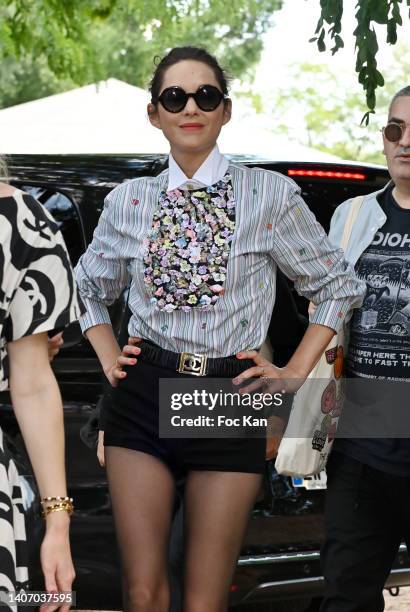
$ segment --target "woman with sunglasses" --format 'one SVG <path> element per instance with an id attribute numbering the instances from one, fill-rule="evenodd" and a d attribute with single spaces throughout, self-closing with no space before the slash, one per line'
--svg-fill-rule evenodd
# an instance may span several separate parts
<path id="1" fill-rule="evenodd" d="M 108 380 L 113 384 L 112 403 L 104 416 L 106 466 L 124 574 L 124 610 L 168 612 L 169 592 L 166 558 L 176 478 L 185 475 L 185 612 L 226 612 L 229 588 L 251 509 L 260 486 L 265 457 L 265 438 L 188 438 L 159 437 L 159 379 L 167 378 L 185 382 L 199 380 L 191 375 L 234 379 L 235 385 L 253 376 L 278 378 L 282 389 L 288 379 L 304 379 L 364 289 L 345 264 L 341 251 L 331 248 L 323 231 L 305 205 L 294 182 L 276 173 L 231 163 L 217 150 L 217 137 L 232 115 L 226 77 L 216 60 L 203 49 L 184 47 L 174 49 L 159 62 L 152 80 L 148 113 L 151 123 L 163 132 L 170 144 L 169 168 L 156 177 L 139 178 L 118 187 L 109 194 L 92 242 L 76 267 L 80 292 L 87 311 L 81 323 L 98 356 Z M 277 264 L 293 280 L 298 291 L 318 304 L 314 320 L 287 366 L 280 369 L 256 353 L 266 336 L 275 296 L 274 291 Z M 131 281 L 129 335 L 142 338 L 132 357 L 122 356 L 111 327 L 107 308 Z"/>

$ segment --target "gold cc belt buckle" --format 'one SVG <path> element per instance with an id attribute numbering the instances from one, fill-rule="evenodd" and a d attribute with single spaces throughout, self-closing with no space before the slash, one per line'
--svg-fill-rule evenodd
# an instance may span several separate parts
<path id="1" fill-rule="evenodd" d="M 207 358 L 205 355 L 195 354 L 183 352 L 180 356 L 178 369 L 177 370 L 178 372 L 192 375 L 197 376 L 204 376 L 206 369 Z"/>

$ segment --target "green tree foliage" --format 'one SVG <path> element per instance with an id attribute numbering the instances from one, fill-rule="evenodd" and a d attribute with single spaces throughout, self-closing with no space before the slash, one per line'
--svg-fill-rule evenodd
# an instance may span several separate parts
<path id="1" fill-rule="evenodd" d="M 278 130 L 303 144 L 310 146 L 346 159 L 385 164 L 385 159 L 382 150 L 381 128 L 386 122 L 388 107 L 394 94 L 408 83 L 408 67 L 410 63 L 410 46 L 399 45 L 394 51 L 392 64 L 388 67 L 385 85 L 380 91 L 378 109 L 374 120 L 367 125 L 361 124 L 364 103 L 360 86 L 349 73 L 337 72 L 325 65 L 317 64 L 298 64 L 291 67 L 292 81 L 287 89 L 278 89 L 270 104 L 274 117 L 274 122 Z"/>
<path id="2" fill-rule="evenodd" d="M 202 45 L 217 54 L 232 76 L 243 78 L 259 59 L 262 48 L 262 35 L 271 25 L 272 13 L 281 7 L 282 0 L 187 0 L 3 0 L 0 9 L 0 67 L 2 78 L 2 87 L 0 93 L 0 108 L 65 90 L 72 87 L 115 76 L 137 86 L 146 86 L 154 67 L 153 59 L 157 54 L 161 56 L 172 46 L 184 44 Z"/>
<path id="3" fill-rule="evenodd" d="M 356 41 L 356 64 L 355 69 L 358 75 L 358 80 L 365 92 L 368 110 L 363 119 L 367 126 L 370 114 L 374 113 L 376 105 L 376 89 L 384 86 L 384 78 L 377 66 L 378 39 L 374 27 L 375 23 L 386 27 L 386 43 L 395 44 L 397 40 L 397 27 L 402 25 L 402 18 L 400 9 L 406 7 L 410 19 L 410 0 L 357 0 L 356 7 L 356 27 L 353 33 Z M 320 0 L 321 12 L 314 37 L 311 41 L 316 41 L 319 51 L 325 51 L 327 36 L 333 42 L 332 55 L 344 46 L 342 35 L 342 21 L 344 0 Z M 346 0 L 347 3 L 354 0 Z"/>

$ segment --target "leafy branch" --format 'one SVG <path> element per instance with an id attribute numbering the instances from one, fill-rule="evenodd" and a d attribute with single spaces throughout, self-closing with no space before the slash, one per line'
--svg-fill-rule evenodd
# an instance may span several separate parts
<path id="1" fill-rule="evenodd" d="M 402 25 L 401 8 L 403 2 L 407 5 L 410 19 L 410 0 L 357 0 L 355 17 L 357 24 L 353 34 L 355 38 L 356 60 L 355 69 L 358 75 L 358 80 L 366 94 L 366 101 L 368 109 L 362 120 L 367 126 L 371 114 L 375 113 L 376 101 L 376 89 L 384 86 L 384 78 L 377 66 L 377 55 L 379 48 L 377 37 L 374 27 L 375 23 L 386 27 L 386 43 L 394 45 L 397 40 L 397 27 Z M 332 55 L 345 45 L 341 36 L 343 9 L 343 0 L 320 0 L 321 12 L 312 42 L 316 42 L 318 50 L 322 52 L 326 50 L 326 39 L 328 36 L 334 44 L 331 50 Z"/>

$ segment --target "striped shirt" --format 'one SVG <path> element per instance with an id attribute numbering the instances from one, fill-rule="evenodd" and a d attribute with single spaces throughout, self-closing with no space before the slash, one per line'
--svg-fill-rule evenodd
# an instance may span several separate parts
<path id="1" fill-rule="evenodd" d="M 193 308 L 188 312 L 181 310 L 166 311 L 158 309 L 150 300 L 144 281 L 144 243 L 151 230 L 153 217 L 158 208 L 160 199 L 168 184 L 168 169 L 155 177 L 142 177 L 119 185 L 106 198 L 104 208 L 91 243 L 75 269 L 80 293 L 87 311 L 80 320 L 83 331 L 93 326 L 110 322 L 107 306 L 113 303 L 130 283 L 129 305 L 132 312 L 128 330 L 130 335 L 143 337 L 171 351 L 200 353 L 212 357 L 221 357 L 234 354 L 241 350 L 260 347 L 265 339 L 275 300 L 275 286 L 277 265 L 294 283 L 296 290 L 317 306 L 312 322 L 324 325 L 339 331 L 347 312 L 361 304 L 366 285 L 355 277 L 354 270 L 345 262 L 342 250 L 331 246 L 324 231 L 301 198 L 299 186 L 279 173 L 230 163 L 228 171 L 231 177 L 235 202 L 235 231 L 231 242 L 224 291 L 212 309 Z"/>

